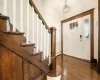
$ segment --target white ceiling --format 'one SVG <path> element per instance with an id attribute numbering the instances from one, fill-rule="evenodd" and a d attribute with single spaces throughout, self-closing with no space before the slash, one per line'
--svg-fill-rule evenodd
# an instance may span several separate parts
<path id="1" fill-rule="evenodd" d="M 96 6 L 95 2 L 96 4 L 98 0 L 66 0 L 69 2 L 67 2 L 71 9 L 71 10 L 75 10 L 75 9 L 83 7 L 81 8 L 84 8 L 85 6 L 85 10 L 87 5 L 87 9 L 89 6 L 88 5 Z M 64 4 L 64 0 L 42 0 L 42 4 L 46 6 L 52 7 L 53 9 L 59 12 L 63 12 L 62 11 Z"/>

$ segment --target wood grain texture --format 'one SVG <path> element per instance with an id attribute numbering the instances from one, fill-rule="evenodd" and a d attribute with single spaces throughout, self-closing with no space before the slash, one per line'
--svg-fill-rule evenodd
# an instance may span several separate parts
<path id="1" fill-rule="evenodd" d="M 3 46 L 1 47 L 0 48 L 0 80 L 22 80 L 22 59 L 12 52 L 7 49 L 6 50 Z"/>
<path id="2" fill-rule="evenodd" d="M 100 0 L 98 0 L 98 73 L 100 73 Z"/>
<path id="3" fill-rule="evenodd" d="M 28 80 L 29 78 L 29 71 L 28 60 L 27 62 L 24 58 L 23 60 L 23 80 Z"/>
<path id="4" fill-rule="evenodd" d="M 64 63 L 63 66 L 64 70 L 63 68 L 62 79 L 60 80 L 100 80 L 100 76 L 96 71 L 95 67 L 89 63 L 87 62 L 85 62 L 81 60 L 77 59 L 67 56 L 64 55 L 63 58 L 64 56 L 63 63 Z M 59 61 L 60 63 L 60 57 L 62 56 L 58 56 L 57 59 L 57 65 L 60 65 Z"/>
<path id="5" fill-rule="evenodd" d="M 12 75 L 12 66 L 11 53 L 10 54 L 9 50 L 4 49 L 1 45 L 0 50 L 0 80 L 13 80 L 12 77 L 13 73 Z M 10 73 L 10 74 L 9 75 L 9 73 Z"/>
<path id="6" fill-rule="evenodd" d="M 22 58 L 15 54 L 16 53 L 10 52 L 12 56 L 12 60 L 11 58 L 12 62 L 12 71 L 13 75 L 12 76 L 12 80 L 22 80 L 23 78 L 22 65 Z"/>
<path id="7" fill-rule="evenodd" d="M 31 63 L 39 68 L 43 71 L 47 73 L 49 72 L 49 70 L 48 66 L 43 65 L 40 61 L 36 60 L 35 57 L 30 55 L 31 51 L 27 49 L 22 48 L 20 45 L 21 44 L 16 41 L 18 40 L 15 40 L 12 38 L 5 35 L 0 35 L 0 44 L 4 45 L 5 46 L 16 53 L 18 55 L 24 58 Z M 13 44 L 11 44 L 12 41 Z M 14 46 L 15 45 L 17 46 Z"/>
<path id="8" fill-rule="evenodd" d="M 56 28 L 54 27 L 49 28 L 51 29 L 51 73 L 50 71 L 48 75 L 51 77 L 55 77 L 61 74 L 62 71 L 61 68 L 62 70 L 61 65 L 60 63 L 60 68 L 56 63 Z"/>
<path id="9" fill-rule="evenodd" d="M 23 40 L 22 36 L 23 37 L 22 35 L 17 35 L 7 34 L 3 33 L 6 31 L 6 20 L 4 20 L 0 19 L 0 44 L 4 46 L 15 53 L 22 58 L 26 59 L 28 61 L 32 64 L 36 66 L 36 67 L 40 69 L 46 74 L 50 71 L 48 66 L 47 66 L 43 64 L 39 61 L 35 59 L 35 57 L 30 55 L 32 52 L 33 45 L 30 49 L 29 47 L 24 48 L 19 45 L 21 44 Z M 20 37 L 22 38 L 19 38 Z"/>
<path id="10" fill-rule="evenodd" d="M 43 74 L 42 71 L 31 64 L 29 64 L 29 80 L 31 79 L 35 79 L 41 75 Z"/>

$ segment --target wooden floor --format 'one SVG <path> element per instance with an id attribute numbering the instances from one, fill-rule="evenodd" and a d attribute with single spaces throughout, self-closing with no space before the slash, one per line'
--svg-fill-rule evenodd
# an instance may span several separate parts
<path id="1" fill-rule="evenodd" d="M 64 73 L 63 71 L 64 76 L 63 74 L 64 78 L 63 80 L 100 80 L 100 75 L 98 74 L 97 73 L 93 66 L 90 65 L 90 63 L 82 61 L 83 60 L 79 60 L 71 57 L 65 56 L 64 57 L 64 63 L 63 61 L 64 68 Z M 57 57 L 57 65 L 61 64 L 60 61 L 60 55 L 58 59 Z"/>

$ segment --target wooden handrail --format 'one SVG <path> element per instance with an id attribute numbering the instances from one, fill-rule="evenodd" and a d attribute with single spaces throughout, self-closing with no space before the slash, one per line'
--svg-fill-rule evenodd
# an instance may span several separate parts
<path id="1" fill-rule="evenodd" d="M 43 18 L 39 11 L 32 0 L 29 0 L 30 5 L 34 8 L 34 10 L 38 15 L 40 19 L 41 19 L 43 23 L 46 27 L 46 29 L 50 30 L 49 29 L 49 28 L 46 22 Z"/>
<path id="2" fill-rule="evenodd" d="M 5 16 L 0 13 L 0 19 L 3 19 L 6 20 L 10 18 L 7 16 Z"/>

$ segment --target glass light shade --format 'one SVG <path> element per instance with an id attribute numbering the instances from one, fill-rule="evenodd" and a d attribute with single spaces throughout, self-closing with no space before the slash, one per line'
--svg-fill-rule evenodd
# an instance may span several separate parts
<path id="1" fill-rule="evenodd" d="M 70 7 L 66 5 L 65 5 L 63 9 L 63 12 L 66 13 L 70 10 Z"/>

